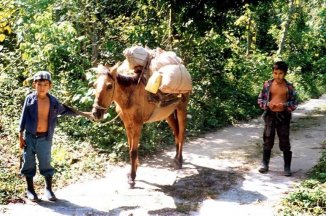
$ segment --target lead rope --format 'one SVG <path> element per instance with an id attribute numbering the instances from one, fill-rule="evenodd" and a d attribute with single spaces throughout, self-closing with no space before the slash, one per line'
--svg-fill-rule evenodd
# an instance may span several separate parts
<path id="1" fill-rule="evenodd" d="M 88 114 L 80 111 L 72 107 L 67 106 L 72 110 L 77 114 L 85 117 L 89 119 L 90 120 L 94 121 L 94 118 L 90 115 L 92 114 Z M 103 123 L 102 125 L 106 125 L 111 123 L 119 117 L 121 113 L 121 110 L 113 119 L 108 122 Z M 92 107 L 96 107 L 98 109 L 105 109 L 105 110 L 107 109 L 96 104 L 96 105 Z M 64 105 L 66 106 L 68 105 Z"/>
<path id="2" fill-rule="evenodd" d="M 100 124 L 102 125 L 106 125 L 111 123 L 119 117 L 121 113 L 121 110 L 114 118 L 107 122 Z"/>

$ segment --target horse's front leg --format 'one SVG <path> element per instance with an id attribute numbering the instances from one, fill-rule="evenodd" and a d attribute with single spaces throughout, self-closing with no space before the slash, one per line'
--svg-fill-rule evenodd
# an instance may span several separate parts
<path id="1" fill-rule="evenodd" d="M 142 126 L 133 124 L 134 125 L 126 127 L 127 134 L 128 138 L 129 148 L 129 152 L 131 164 L 131 170 L 129 174 L 128 175 L 128 182 L 131 187 L 134 187 L 135 183 L 136 174 L 138 165 L 138 149 Z"/>

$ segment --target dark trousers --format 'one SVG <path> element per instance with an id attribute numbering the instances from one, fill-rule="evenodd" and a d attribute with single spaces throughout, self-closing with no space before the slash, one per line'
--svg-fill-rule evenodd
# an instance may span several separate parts
<path id="1" fill-rule="evenodd" d="M 264 113 L 264 119 L 265 125 L 263 137 L 264 145 L 263 143 L 264 150 L 269 150 L 273 149 L 276 132 L 279 138 L 279 147 L 281 151 L 290 151 L 291 147 L 289 139 L 290 127 L 291 113 L 290 113 L 286 111 L 280 112 L 273 112 L 269 110 Z"/>

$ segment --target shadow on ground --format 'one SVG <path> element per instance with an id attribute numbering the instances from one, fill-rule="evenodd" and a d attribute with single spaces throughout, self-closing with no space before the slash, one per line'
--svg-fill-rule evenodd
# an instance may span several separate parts
<path id="1" fill-rule="evenodd" d="M 161 185 L 146 181 L 147 180 L 139 180 L 139 181 L 156 187 L 158 191 L 162 192 L 168 196 L 173 198 L 176 208 L 164 208 L 147 212 L 151 215 L 173 215 L 177 212 L 187 214 L 191 211 L 196 211 L 204 200 L 211 199 L 217 199 L 221 193 L 229 190 L 237 184 L 241 184 L 244 179 L 242 173 L 235 171 L 223 171 L 196 165 L 189 163 L 185 163 L 180 175 L 182 176 L 176 179 L 172 185 Z M 247 199 L 248 202 L 254 202 L 258 199 L 263 200 L 267 198 L 256 192 L 255 193 L 248 191 L 248 196 L 250 195 L 253 199 Z M 238 200 L 227 200 L 231 202 L 235 202 Z"/>
<path id="2" fill-rule="evenodd" d="M 92 215 L 101 216 L 108 215 L 108 212 L 100 211 L 96 209 L 89 207 L 80 206 L 70 202 L 68 200 L 62 199 L 58 199 L 56 202 L 44 201 L 43 200 L 38 203 L 37 204 L 37 205 L 50 209 L 55 212 L 64 215 Z"/>

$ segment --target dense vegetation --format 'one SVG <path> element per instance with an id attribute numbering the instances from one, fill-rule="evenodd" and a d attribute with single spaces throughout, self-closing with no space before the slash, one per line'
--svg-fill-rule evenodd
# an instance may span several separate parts
<path id="1" fill-rule="evenodd" d="M 62 101 L 81 110 L 90 111 L 93 100 L 93 91 L 89 85 L 96 76 L 89 68 L 101 62 L 110 64 L 123 60 L 122 50 L 135 44 L 140 44 L 153 48 L 160 47 L 167 50 L 173 50 L 183 59 L 193 79 L 193 91 L 190 102 L 187 134 L 191 136 L 242 120 L 249 119 L 260 114 L 256 104 L 257 95 L 263 81 L 271 77 L 271 66 L 274 60 L 281 59 L 287 61 L 290 67 L 288 78 L 297 88 L 301 100 L 317 97 L 326 91 L 325 22 L 326 14 L 325 3 L 321 0 L 269 0 L 201 1 L 177 0 L 121 0 L 99 1 L 77 0 L 2 0 L 0 4 L 0 130 L 1 145 L 9 147 L 1 150 L 1 157 L 8 155 L 19 155 L 16 146 L 17 128 L 23 99 L 31 89 L 30 78 L 37 70 L 50 70 L 54 79 L 53 93 Z M 121 124 L 118 119 L 114 124 L 100 124 L 91 122 L 83 118 L 70 119 L 66 118 L 59 122 L 58 139 L 67 139 L 71 145 L 59 141 L 62 145 L 71 147 L 64 152 L 54 150 L 54 163 L 60 164 L 59 175 L 65 173 L 77 161 L 69 162 L 65 159 L 73 156 L 68 153 L 80 149 L 80 143 L 89 143 L 95 151 L 99 151 L 112 159 L 120 160 L 128 157 L 125 135 Z M 170 132 L 165 123 L 156 123 L 145 126 L 142 136 L 140 151 L 143 156 L 173 143 Z M 0 179 L 16 179 L 12 172 L 0 159 Z M 14 193 L 17 188 L 8 189 L 6 184 L 0 187 L 0 201 L 8 193 Z M 107 119 L 115 117 L 115 110 L 109 109 Z"/>
<path id="2" fill-rule="evenodd" d="M 281 207 L 278 212 L 281 215 L 325 215 L 326 209 L 326 151 L 324 151 L 320 160 L 318 164 L 313 168 L 309 174 L 308 178 L 304 181 L 292 192 L 283 199 Z M 326 139 L 324 142 L 324 148 L 326 145 Z"/>

